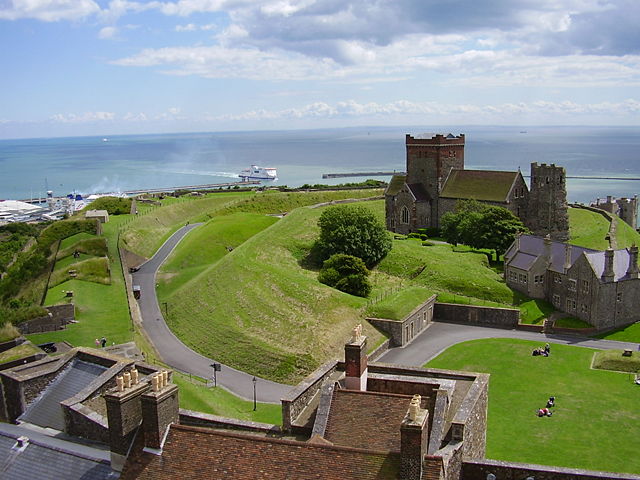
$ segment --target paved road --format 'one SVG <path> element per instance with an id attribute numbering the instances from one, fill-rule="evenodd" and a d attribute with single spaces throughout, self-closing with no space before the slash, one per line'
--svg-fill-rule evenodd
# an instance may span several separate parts
<path id="1" fill-rule="evenodd" d="M 151 259 L 142 265 L 133 275 L 133 284 L 141 286 L 141 297 L 138 301 L 142 316 L 142 325 L 147 335 L 166 364 L 179 371 L 196 375 L 203 378 L 211 379 L 213 374 L 212 364 L 215 360 L 196 353 L 180 341 L 171 331 L 166 324 L 158 304 L 155 287 L 157 270 L 181 239 L 191 230 L 201 224 L 191 224 L 182 228 L 172 235 Z M 222 364 L 222 370 L 217 373 L 217 384 L 238 396 L 249 400 L 253 400 L 253 376 Z M 257 377 L 256 390 L 257 401 L 271 403 L 279 403 L 281 398 L 290 391 L 292 387 L 263 379 Z M 201 333 L 204 335 L 214 335 L 213 330 Z"/>
<path id="2" fill-rule="evenodd" d="M 480 327 L 446 323 L 434 322 L 409 344 L 402 348 L 395 348 L 390 350 L 378 360 L 387 363 L 415 366 L 421 366 L 447 348 L 458 343 L 470 340 L 485 338 L 514 338 L 537 341 L 541 343 L 555 343 L 599 349 L 624 349 L 629 348 L 635 351 L 639 350 L 639 345 L 635 343 L 593 339 L 586 337 L 579 337 L 571 335 L 550 335 L 527 331 Z"/>

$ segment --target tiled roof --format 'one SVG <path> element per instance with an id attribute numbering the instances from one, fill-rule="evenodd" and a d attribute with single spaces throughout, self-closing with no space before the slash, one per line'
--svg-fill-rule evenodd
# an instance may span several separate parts
<path id="1" fill-rule="evenodd" d="M 336 445 L 351 446 L 358 448 L 372 448 L 378 450 L 400 452 L 400 426 L 410 404 L 411 396 L 344 390 L 335 390 L 333 396 L 324 438 Z"/>
<path id="2" fill-rule="evenodd" d="M 406 175 L 394 175 L 391 179 L 387 188 L 384 195 L 390 195 L 392 196 L 398 194 L 404 185 L 406 180 Z"/>
<path id="3" fill-rule="evenodd" d="M 171 425 L 161 456 L 143 453 L 130 457 L 121 476 L 123 480 L 136 478 L 158 480 L 169 479 L 198 480 L 220 478 L 227 480 L 305 479 L 342 480 L 347 479 L 370 480 L 396 479 L 399 467 L 399 454 L 371 451 L 342 447 L 317 445 L 301 442 L 252 436 L 247 434 L 224 432 L 203 428 Z"/>
<path id="4" fill-rule="evenodd" d="M 19 418 L 19 420 L 44 427 L 54 428 L 62 431 L 65 427 L 64 417 L 60 402 L 76 395 L 106 370 L 106 367 L 96 364 L 74 359 L 40 395 Z"/>
<path id="5" fill-rule="evenodd" d="M 626 274 L 629 264 L 629 258 L 630 256 L 628 250 L 624 249 L 614 251 L 614 260 L 613 264 L 614 268 L 614 280 L 617 281 L 626 276 Z M 596 276 L 601 277 L 604 271 L 605 257 L 605 252 L 595 252 L 586 254 L 586 258 L 593 269 Z"/>
<path id="6" fill-rule="evenodd" d="M 515 241 L 505 255 L 505 259 L 507 264 L 526 270 L 532 265 L 534 260 L 544 254 L 544 238 L 532 235 L 521 235 L 519 241 L 519 249 L 516 248 L 517 243 Z M 566 253 L 566 243 L 551 240 L 551 261 L 550 270 L 560 273 L 564 273 L 564 268 Z M 605 253 L 583 247 L 571 245 L 571 255 L 570 264 L 572 265 L 583 253 L 594 254 L 601 254 L 603 257 Z"/>
<path id="7" fill-rule="evenodd" d="M 68 442 L 38 434 L 23 427 L 1 424 L 0 429 L 0 479 L 7 479 L 18 480 L 51 479 L 80 480 L 84 479 L 101 480 L 118 478 L 118 474 L 111 469 L 108 461 L 101 452 L 96 451 L 96 455 L 86 455 L 90 447 L 76 445 Z M 28 440 L 24 448 L 18 448 L 16 438 L 20 436 L 26 436 Z"/>
<path id="8" fill-rule="evenodd" d="M 473 199 L 486 201 L 503 202 L 507 201 L 507 196 L 518 175 L 518 172 L 491 171 L 481 170 L 461 170 L 453 169 L 447 178 L 440 195 L 442 197 L 460 199 Z"/>

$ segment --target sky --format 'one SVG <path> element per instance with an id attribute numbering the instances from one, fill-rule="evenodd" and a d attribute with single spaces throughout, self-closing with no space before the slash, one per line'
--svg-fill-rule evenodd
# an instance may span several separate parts
<path id="1" fill-rule="evenodd" d="M 406 125 L 640 125 L 640 1 L 634 0 L 136 0 L 0 0 L 0 138 L 42 137 L 121 134 Z"/>

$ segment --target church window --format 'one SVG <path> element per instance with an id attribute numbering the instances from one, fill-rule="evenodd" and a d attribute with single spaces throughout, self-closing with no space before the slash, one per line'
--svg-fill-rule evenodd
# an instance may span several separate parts
<path id="1" fill-rule="evenodd" d="M 546 177 L 546 183 L 549 184 L 550 182 L 550 181 L 549 177 Z"/>
<path id="2" fill-rule="evenodd" d="M 403 206 L 401 210 L 401 222 L 405 224 L 408 224 L 409 222 L 409 209 L 405 206 Z"/>

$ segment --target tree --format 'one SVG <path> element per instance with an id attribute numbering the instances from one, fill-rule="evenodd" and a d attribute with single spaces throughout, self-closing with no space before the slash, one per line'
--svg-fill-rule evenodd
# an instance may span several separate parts
<path id="1" fill-rule="evenodd" d="M 324 263 L 317 279 L 322 283 L 349 294 L 365 297 L 370 293 L 372 287 L 368 279 L 369 271 L 366 267 L 362 259 L 354 256 L 342 254 L 334 254 L 328 259 Z"/>
<path id="2" fill-rule="evenodd" d="M 371 211 L 361 206 L 347 205 L 341 205 L 327 208 L 319 218 L 320 235 L 314 247 L 319 251 L 321 261 L 335 254 L 345 254 L 361 258 L 369 269 L 383 258 L 391 250 L 392 243 L 390 237 L 385 227 Z"/>
<path id="3" fill-rule="evenodd" d="M 459 201 L 456 207 L 456 212 L 444 214 L 441 221 L 442 235 L 446 241 L 455 245 L 461 243 L 474 248 L 482 248 L 494 250 L 496 255 L 496 261 L 502 255 L 513 241 L 518 233 L 529 233 L 529 231 L 520 220 L 510 211 L 502 207 L 486 205 L 473 200 Z"/>

